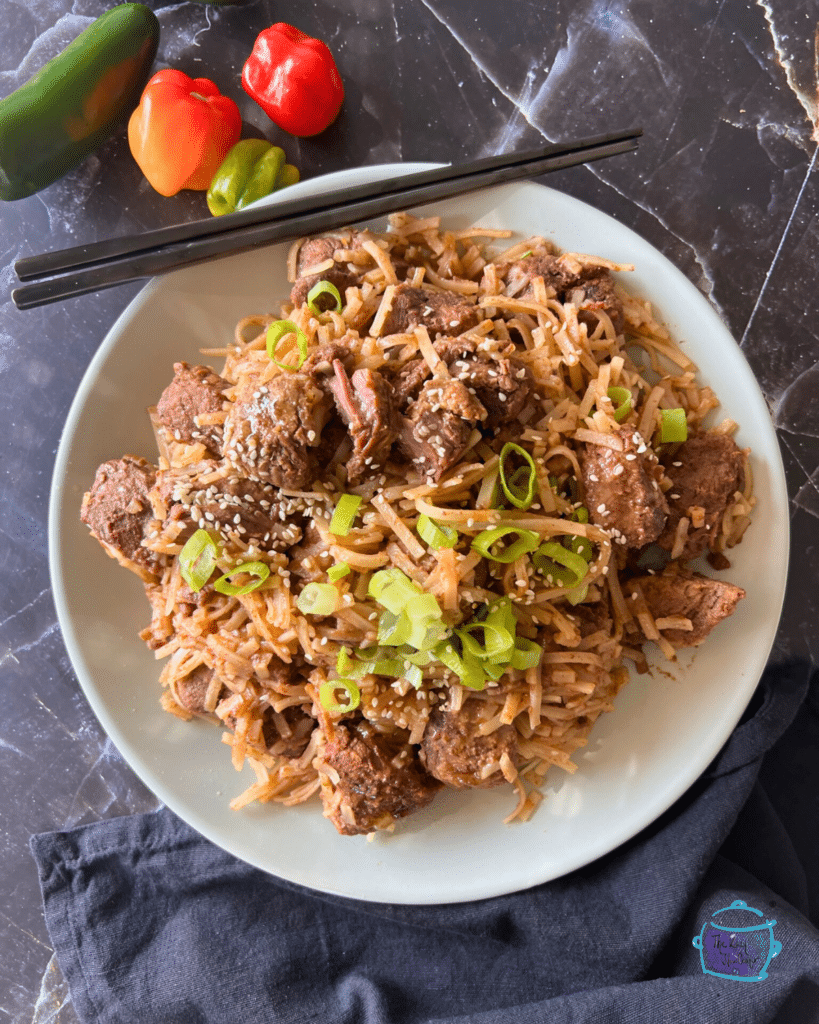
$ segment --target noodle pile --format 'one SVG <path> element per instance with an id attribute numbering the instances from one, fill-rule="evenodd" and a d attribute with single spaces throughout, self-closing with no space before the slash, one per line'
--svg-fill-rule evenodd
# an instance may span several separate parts
<path id="1" fill-rule="evenodd" d="M 393 566 L 438 600 L 446 624 L 457 625 L 503 594 L 510 596 L 520 635 L 543 648 L 537 666 L 509 670 L 481 691 L 469 691 L 440 660 L 424 666 L 422 683 L 374 675 L 361 676 L 358 715 L 384 735 L 399 734 L 410 744 L 420 744 L 430 715 L 441 704 L 456 712 L 464 700 L 480 702 L 480 735 L 511 725 L 518 753 L 482 767 L 485 777 L 500 773 L 518 795 L 507 820 L 528 818 L 541 800 L 539 789 L 551 765 L 574 773 L 573 752 L 584 746 L 598 716 L 610 710 L 628 675 L 624 658 L 646 668 L 638 637 L 655 639 L 670 660 L 676 652 L 661 630 L 688 627 L 679 619 L 655 621 L 640 594 L 627 601 L 623 588 L 632 568 L 612 533 L 575 515 L 582 503 L 579 445 L 608 443 L 619 427 L 609 389 L 626 388 L 636 397 L 626 422 L 649 441 L 657 433 L 661 409 L 684 408 L 689 430 L 701 431 L 718 402 L 712 390 L 698 382 L 695 367 L 654 318 L 649 304 L 616 287 L 626 322 L 620 334 L 604 308 L 585 317 L 582 287 L 563 301 L 537 276 L 528 295 L 511 294 L 501 269 L 523 258 L 554 253 L 543 238 L 531 237 L 493 255 L 489 248 L 511 233 L 486 229 L 443 231 L 436 216 L 419 220 L 402 213 L 391 218 L 388 234 L 345 234 L 349 245 L 308 272 L 320 275 L 339 263 L 359 272 L 360 282 L 346 289 L 341 310 L 316 314 L 305 304 L 280 311 L 304 333 L 311 354 L 320 346 L 341 342 L 361 369 L 397 368 L 420 356 L 442 380 L 450 373 L 424 325 L 401 334 L 384 335 L 403 266 L 409 285 L 456 293 L 476 303 L 479 323 L 463 332 L 480 354 L 513 356 L 533 380 L 533 393 L 514 428 L 489 436 L 477 429 L 459 462 L 436 481 L 410 463 L 392 456 L 381 471 L 353 487 L 346 478 L 351 442 L 343 438 L 309 487 L 277 497 L 277 533 L 264 543 L 234 535 L 221 547 L 217 569 L 223 573 L 242 563 L 263 562 L 271 571 L 264 584 L 247 594 L 193 593 L 179 571 L 184 525 L 168 518 L 169 503 L 158 490 L 150 495 L 156 522 L 145 545 L 166 558 L 161 579 L 145 585 L 153 616 L 142 636 L 164 664 L 162 707 L 183 718 L 191 718 L 179 690 L 198 670 L 209 669 L 203 710 L 226 727 L 222 734 L 237 769 L 249 762 L 257 780 L 230 805 L 238 809 L 253 801 L 303 802 L 334 781 L 318 755 L 344 716 L 327 710 L 318 697 L 321 686 L 336 677 L 339 651 L 352 653 L 376 645 L 380 607 L 367 591 L 374 573 Z M 568 587 L 537 573 L 528 554 L 506 565 L 483 557 L 470 544 L 483 531 L 496 525 L 532 531 L 543 541 L 585 537 L 592 549 L 582 602 L 567 602 Z M 252 315 L 239 322 L 233 343 L 203 354 L 223 358 L 228 400 L 288 372 L 267 355 L 265 333 L 274 315 Z M 160 470 L 186 474 L 202 488 L 225 477 L 225 464 L 209 458 L 203 444 L 179 441 L 159 423 L 154 412 Z M 499 480 L 500 449 L 509 439 L 530 453 L 536 466 L 535 501 L 524 511 L 503 503 Z M 724 551 L 741 540 L 753 503 L 747 456 L 743 483 L 722 520 L 712 551 Z M 321 617 L 302 613 L 295 602 L 308 582 L 328 583 L 327 569 L 345 562 L 351 571 L 337 580 L 337 611 Z M 421 515 L 458 531 L 456 547 L 430 549 L 415 530 Z M 332 513 L 343 493 L 361 496 L 360 512 L 346 536 L 330 533 Z M 296 708 L 309 713 L 316 725 L 298 756 L 287 757 Z M 563 254 L 565 266 L 627 272 L 633 268 L 588 255 Z M 297 339 L 291 333 L 276 350 L 278 362 L 298 363 Z M 198 417 L 202 426 L 217 426 L 226 420 L 225 409 Z M 682 519 L 674 544 L 680 554 L 691 519 Z M 296 280 L 298 243 L 289 258 L 289 279 Z M 732 434 L 737 425 L 726 419 L 712 430 Z M 276 744 L 265 737 L 265 722 L 275 724 Z M 658 470 L 659 487 L 667 491 L 671 482 Z"/>

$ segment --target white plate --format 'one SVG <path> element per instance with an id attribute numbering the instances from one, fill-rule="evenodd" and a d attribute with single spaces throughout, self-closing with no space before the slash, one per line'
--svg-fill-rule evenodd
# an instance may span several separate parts
<path id="1" fill-rule="evenodd" d="M 616 848 L 658 817 L 693 783 L 724 743 L 748 703 L 766 663 L 781 612 L 788 560 L 788 516 L 784 472 L 765 402 L 740 351 L 705 298 L 670 262 L 628 228 L 581 202 L 532 183 L 501 186 L 438 206 L 448 225 L 480 224 L 546 236 L 562 247 L 635 264 L 629 288 L 650 300 L 723 401 L 723 411 L 741 424 L 738 443 L 751 446 L 758 510 L 726 577 L 748 590 L 735 615 L 678 668 L 633 680 L 619 696 L 616 711 L 599 721 L 572 777 L 553 769 L 542 806 L 529 823 L 504 827 L 501 820 L 515 804 L 511 789 L 441 793 L 431 806 L 374 841 L 338 836 L 316 802 L 290 809 L 264 804 L 233 813 L 227 803 L 253 780 L 249 770 L 237 775 L 217 729 L 204 722 L 184 723 L 159 709 L 158 664 L 136 635 L 149 619 L 141 582 L 108 557 L 79 521 L 79 505 L 99 463 L 126 453 L 157 458 L 146 411 L 171 379 L 174 360 L 205 361 L 197 350 L 226 343 L 238 319 L 250 313 L 274 311 L 287 292 L 284 244 L 190 268 L 152 282 L 134 299 L 111 330 L 88 369 L 69 414 L 56 463 L 49 514 L 52 580 L 60 624 L 73 665 L 91 706 L 118 749 L 147 786 L 176 813 L 216 844 L 268 872 L 315 889 L 365 900 L 404 903 L 459 902 L 498 895 L 557 878 Z M 389 165 L 338 173 L 297 185 L 286 192 L 287 198 L 415 170 L 429 165 Z"/>

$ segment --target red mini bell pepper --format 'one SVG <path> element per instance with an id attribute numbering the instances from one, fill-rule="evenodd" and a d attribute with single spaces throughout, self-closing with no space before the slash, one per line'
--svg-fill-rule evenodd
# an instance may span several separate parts
<path id="1" fill-rule="evenodd" d="M 203 78 L 192 79 L 180 71 L 168 69 L 157 73 L 149 80 L 138 106 L 131 116 L 128 127 L 129 144 L 133 155 L 147 179 L 156 191 L 165 196 L 171 196 L 183 189 L 207 190 L 216 171 L 241 134 L 242 121 L 238 107 L 230 98 L 223 96 L 212 82 Z"/>
<path id="2" fill-rule="evenodd" d="M 280 128 L 296 136 L 303 137 L 315 135 L 327 128 L 337 118 L 344 96 L 343 84 L 331 52 L 324 43 L 285 23 L 277 23 L 260 33 L 242 71 L 242 86 Z"/>

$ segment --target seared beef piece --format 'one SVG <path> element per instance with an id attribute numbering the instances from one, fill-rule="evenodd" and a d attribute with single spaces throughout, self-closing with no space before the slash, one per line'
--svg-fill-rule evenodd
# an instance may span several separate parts
<path id="1" fill-rule="evenodd" d="M 141 545 L 154 515 L 148 495 L 155 485 L 156 469 L 142 458 L 127 455 L 120 459 L 108 461 L 98 468 L 91 489 L 83 496 L 81 518 L 111 556 L 136 573 L 146 582 L 154 582 L 161 571 L 164 558 Z"/>
<path id="2" fill-rule="evenodd" d="M 205 665 L 200 665 L 190 673 L 178 681 L 176 685 L 176 695 L 180 704 L 188 711 L 196 715 L 206 715 L 205 702 L 206 695 L 214 676 L 214 670 Z M 226 695 L 227 691 L 224 686 L 220 693 L 219 699 Z"/>
<path id="3" fill-rule="evenodd" d="M 497 763 L 503 754 L 508 754 L 514 764 L 516 757 L 515 729 L 510 725 L 504 725 L 486 736 L 479 735 L 478 729 L 484 720 L 481 713 L 482 702 L 466 698 L 459 711 L 449 711 L 445 704 L 432 711 L 423 736 L 420 752 L 420 760 L 430 774 L 450 786 L 458 788 L 474 787 L 487 788 L 496 786 L 506 781 L 499 769 L 485 778 L 481 776 L 486 766 Z"/>
<path id="4" fill-rule="evenodd" d="M 650 451 L 638 432 L 624 428 L 612 436 L 621 440 L 623 451 L 616 451 L 603 445 L 585 444 L 578 453 L 590 521 L 612 533 L 616 541 L 629 548 L 639 548 L 655 541 L 661 535 L 668 513 L 666 501 L 650 470 L 657 457 Z"/>
<path id="5" fill-rule="evenodd" d="M 338 289 L 343 303 L 346 289 L 358 285 L 362 275 L 349 271 L 347 264 L 338 263 L 333 267 L 317 275 L 302 276 L 304 270 L 320 264 L 333 257 L 336 251 L 348 248 L 348 243 L 338 238 L 313 238 L 307 240 L 300 248 L 297 263 L 297 279 L 292 288 L 290 298 L 293 305 L 299 307 L 305 302 L 312 287 L 320 281 L 328 281 Z M 325 293 L 317 299 L 316 306 L 321 311 L 332 308 L 335 304 L 333 298 Z M 349 244 L 355 247 L 355 240 Z"/>
<path id="6" fill-rule="evenodd" d="M 428 363 L 423 358 L 416 358 L 408 361 L 392 373 L 392 382 L 395 401 L 398 408 L 402 411 L 406 409 L 410 402 L 416 399 L 424 382 L 430 375 L 431 371 Z M 388 371 L 389 363 L 380 371 L 384 373 Z"/>
<path id="7" fill-rule="evenodd" d="M 330 384 L 338 408 L 348 427 L 353 444 L 353 453 L 347 465 L 347 476 L 349 484 L 354 486 L 366 478 L 380 471 L 399 432 L 399 423 L 392 396 L 392 388 L 386 379 L 375 370 L 363 369 L 356 370 L 350 380 L 339 359 L 334 364 L 335 375 Z"/>
<path id="8" fill-rule="evenodd" d="M 161 423 L 180 441 L 187 443 L 202 442 L 213 454 L 218 454 L 222 441 L 222 426 L 217 424 L 197 426 L 195 419 L 198 415 L 222 411 L 224 400 L 223 391 L 231 386 L 230 382 L 221 377 L 205 366 L 190 366 L 184 362 L 174 363 L 174 379 L 163 392 L 157 404 L 157 415 Z"/>
<path id="9" fill-rule="evenodd" d="M 586 293 L 579 307 L 590 315 L 586 319 L 593 319 L 594 309 L 601 309 L 608 314 L 617 333 L 621 333 L 624 325 L 623 304 L 614 292 L 614 282 L 608 269 L 593 266 L 583 267 L 576 271 L 559 257 L 548 255 L 544 256 L 530 256 L 516 261 L 503 271 L 510 294 L 523 298 L 531 298 L 533 293 L 532 280 L 537 277 L 542 277 L 547 288 L 552 287 L 559 301 L 564 302 L 572 298 L 572 293 L 579 289 Z"/>
<path id="10" fill-rule="evenodd" d="M 690 619 L 693 627 L 691 631 L 671 629 L 661 631 L 663 636 L 675 647 L 691 647 L 700 645 L 715 626 L 733 613 L 739 600 L 745 596 L 745 591 L 732 584 L 687 571 L 679 571 L 635 578 L 626 585 L 626 593 L 632 593 L 636 584 L 640 586 L 651 614 L 655 619 L 682 615 Z"/>
<path id="11" fill-rule="evenodd" d="M 320 442 L 320 435 L 329 411 L 329 399 L 306 375 L 286 371 L 265 384 L 250 385 L 231 406 L 225 421 L 223 455 L 242 475 L 288 489 L 300 490 L 310 485 L 315 477 L 314 447 Z"/>
<path id="12" fill-rule="evenodd" d="M 532 392 L 532 379 L 528 370 L 513 359 L 502 357 L 489 358 L 482 355 L 473 360 L 456 360 L 450 370 L 451 374 L 464 382 L 469 389 L 473 389 L 488 413 L 486 426 L 495 428 L 517 420 Z"/>
<path id="13" fill-rule="evenodd" d="M 289 551 L 289 564 L 291 575 L 307 582 L 314 582 L 325 579 L 326 568 L 332 563 L 319 531 L 312 522 L 308 521 L 305 528 L 302 542 Z"/>
<path id="14" fill-rule="evenodd" d="M 475 343 L 470 339 L 442 338 L 435 342 L 435 350 L 447 365 L 452 376 L 465 382 L 468 388 L 474 391 L 488 413 L 485 426 L 495 428 L 517 420 L 533 390 L 531 374 L 525 366 L 513 358 L 502 357 L 476 351 Z"/>
<path id="15" fill-rule="evenodd" d="M 390 311 L 385 320 L 381 335 L 406 333 L 421 325 L 426 327 L 431 335 L 460 333 L 476 326 L 480 320 L 480 311 L 475 305 L 459 295 L 449 292 L 438 292 L 412 287 L 404 283 L 396 287 Z"/>
<path id="16" fill-rule="evenodd" d="M 408 417 L 403 418 L 398 442 L 402 454 L 416 465 L 419 470 L 436 481 L 459 460 L 468 445 L 475 424 L 486 418 L 486 410 L 460 381 L 433 379 L 424 384 L 420 394 L 410 407 Z"/>
<path id="17" fill-rule="evenodd" d="M 322 793 L 324 812 L 342 835 L 366 834 L 389 825 L 395 820 L 422 808 L 431 802 L 440 785 L 426 773 L 418 761 L 413 747 L 399 739 L 381 734 L 366 722 L 340 722 L 335 726 L 333 739 L 327 742 L 321 757 L 322 764 L 331 771 L 323 776 Z M 332 780 L 337 772 L 338 782 Z"/>
<path id="18" fill-rule="evenodd" d="M 349 369 L 353 361 L 351 352 L 348 347 L 337 342 L 333 341 L 318 346 L 303 363 L 300 372 L 310 377 L 321 386 L 332 377 L 334 371 L 333 367 L 334 361 L 339 360 L 345 365 L 345 369 Z"/>
<path id="19" fill-rule="evenodd" d="M 744 486 L 744 455 L 729 435 L 703 434 L 690 438 L 680 446 L 666 472 L 673 485 L 665 495 L 669 506 L 669 514 L 665 529 L 658 540 L 659 545 L 670 551 L 673 546 L 676 529 L 682 517 L 690 517 L 689 508 L 698 506 L 704 509 L 704 526 L 697 528 L 689 527 L 686 544 L 681 556 L 685 560 L 694 558 L 709 548 L 715 549 L 722 518 L 735 493 Z"/>
<path id="20" fill-rule="evenodd" d="M 216 530 L 224 537 L 235 534 L 245 541 L 256 540 L 264 547 L 289 546 L 300 541 L 302 534 L 301 527 L 289 516 L 283 519 L 280 515 L 281 505 L 278 492 L 270 485 L 234 476 L 224 478 L 202 487 L 195 478 L 177 471 L 159 472 L 158 489 L 169 509 L 168 521 L 187 520 L 191 526 L 178 537 L 181 544 L 197 528 Z"/>
<path id="21" fill-rule="evenodd" d="M 302 754 L 307 746 L 316 723 L 315 719 L 299 706 L 289 706 L 279 713 L 275 712 L 270 707 L 266 708 L 263 714 L 262 734 L 265 747 L 268 753 L 287 758 L 297 758 Z"/>

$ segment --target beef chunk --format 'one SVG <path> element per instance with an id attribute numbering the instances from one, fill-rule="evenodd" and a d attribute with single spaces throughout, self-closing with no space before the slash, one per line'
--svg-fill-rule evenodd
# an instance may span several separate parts
<path id="1" fill-rule="evenodd" d="M 405 457 L 416 464 L 420 471 L 437 481 L 452 466 L 457 463 L 469 443 L 474 425 L 486 418 L 486 410 L 461 381 L 434 379 L 425 383 L 418 398 L 411 405 L 408 417 L 403 419 L 399 440 L 400 448 Z"/>
<path id="2" fill-rule="evenodd" d="M 300 373 L 286 372 L 274 378 L 267 385 L 251 385 L 235 401 L 228 412 L 225 424 L 223 454 L 240 474 L 282 488 L 299 490 L 311 485 L 316 472 L 314 452 L 329 411 L 329 399 L 308 377 Z"/>
<path id="3" fill-rule="evenodd" d="M 245 541 L 254 540 L 266 548 L 287 547 L 301 540 L 302 530 L 289 514 L 285 513 L 278 493 L 271 485 L 248 479 L 231 476 L 217 480 L 203 487 L 195 477 L 179 471 L 159 472 L 158 490 L 169 508 L 168 521 L 186 520 L 190 525 L 188 536 L 197 527 L 209 530 L 217 530 L 226 538 L 233 534 Z M 186 537 L 183 532 L 179 538 L 182 543 Z"/>
<path id="4" fill-rule="evenodd" d="M 303 753 L 309 742 L 316 723 L 315 719 L 300 706 L 295 705 L 285 708 L 280 714 L 268 706 L 263 714 L 262 732 L 264 745 L 268 753 L 290 759 L 299 757 Z"/>
<path id="5" fill-rule="evenodd" d="M 465 382 L 468 388 L 474 392 L 487 411 L 486 428 L 495 429 L 517 420 L 533 390 L 532 378 L 527 368 L 515 359 L 477 351 L 474 341 L 467 338 L 440 338 L 434 344 L 436 352 L 447 365 L 451 376 Z"/>
<path id="6" fill-rule="evenodd" d="M 300 372 L 312 378 L 320 386 L 334 374 L 333 365 L 335 361 L 340 360 L 344 365 L 345 370 L 349 369 L 353 361 L 350 349 L 341 343 L 333 341 L 319 346 L 311 353 L 302 365 Z"/>
<path id="7" fill-rule="evenodd" d="M 639 585 L 651 613 L 655 619 L 676 616 L 683 616 L 691 620 L 693 630 L 672 629 L 663 630 L 662 634 L 674 647 L 691 647 L 700 645 L 715 626 L 732 614 L 738 603 L 745 595 L 744 590 L 732 584 L 685 571 L 678 571 L 636 578 L 626 585 L 626 593 L 633 592 L 635 585 Z"/>
<path id="8" fill-rule="evenodd" d="M 661 535 L 668 513 L 666 501 L 651 471 L 652 463 L 656 463 L 656 458 L 635 430 L 619 430 L 612 436 L 623 444 L 621 452 L 602 445 L 586 444 L 580 449 L 579 458 L 589 515 L 591 522 L 611 532 L 617 542 L 629 548 L 638 548 L 654 542 Z"/>
<path id="9" fill-rule="evenodd" d="M 392 379 L 393 391 L 396 405 L 402 412 L 406 409 L 410 402 L 416 399 L 424 382 L 430 375 L 431 371 L 428 363 L 423 358 L 416 358 L 408 361 L 392 372 Z M 388 372 L 387 367 L 383 367 L 381 372 Z"/>
<path id="10" fill-rule="evenodd" d="M 685 547 L 680 557 L 685 560 L 697 557 L 709 548 L 715 549 L 721 520 L 736 491 L 744 486 L 744 455 L 729 435 L 703 434 L 691 438 L 680 446 L 666 472 L 672 482 L 672 487 L 665 495 L 670 509 L 666 526 L 657 544 L 670 551 L 673 547 L 675 533 L 681 517 L 690 517 L 689 508 L 700 507 L 704 512 L 704 525 L 698 528 L 689 527 Z"/>
<path id="11" fill-rule="evenodd" d="M 214 670 L 205 665 L 200 665 L 186 676 L 176 682 L 175 694 L 181 706 L 191 713 L 197 715 L 206 715 L 205 701 L 207 693 L 214 676 Z M 227 690 L 223 687 L 220 693 L 220 698 L 226 694 Z"/>
<path id="12" fill-rule="evenodd" d="M 510 725 L 504 725 L 486 736 L 479 735 L 478 728 L 483 722 L 481 701 L 467 699 L 458 711 L 448 710 L 445 705 L 436 708 L 431 714 L 421 743 L 420 760 L 430 774 L 450 786 L 458 788 L 474 787 L 489 788 L 503 783 L 506 779 L 497 768 L 485 778 L 481 774 L 487 766 L 496 764 L 503 754 L 508 754 L 514 763 L 516 756 L 515 729 Z"/>
<path id="13" fill-rule="evenodd" d="M 92 487 L 82 498 L 81 519 L 112 557 L 136 573 L 146 582 L 154 582 L 161 571 L 164 558 L 143 546 L 142 542 L 154 515 L 148 496 L 155 484 L 156 469 L 142 458 L 127 455 L 120 459 L 108 461 L 98 468 Z"/>
<path id="14" fill-rule="evenodd" d="M 201 442 L 214 454 L 218 454 L 222 441 L 222 425 L 196 425 L 195 418 L 202 414 L 222 411 L 224 400 L 223 391 L 231 386 L 230 382 L 221 377 L 205 366 L 190 366 L 184 362 L 174 363 L 174 379 L 163 392 L 157 405 L 157 415 L 161 423 L 180 441 L 187 443 Z"/>
<path id="15" fill-rule="evenodd" d="M 532 281 L 537 277 L 542 277 L 547 288 L 552 288 L 558 301 L 565 302 L 578 297 L 573 294 L 581 289 L 585 295 L 579 300 L 579 308 L 585 315 L 586 322 L 593 323 L 595 310 L 600 309 L 608 314 L 617 333 L 621 333 L 624 325 L 623 304 L 615 294 L 613 278 L 608 270 L 595 266 L 581 266 L 574 261 L 550 255 L 540 256 L 533 255 L 516 261 L 503 270 L 509 294 L 524 298 L 531 298 L 533 291 Z"/>
<path id="16" fill-rule="evenodd" d="M 318 275 L 303 276 L 303 271 L 318 265 L 333 257 L 336 251 L 355 246 L 355 242 L 350 243 L 338 238 L 314 238 L 307 240 L 300 248 L 297 263 L 297 279 L 291 291 L 291 301 L 294 306 L 299 307 L 306 301 L 309 291 L 320 281 L 328 281 L 338 289 L 343 302 L 347 288 L 359 285 L 361 281 L 361 274 L 350 271 L 347 264 L 339 263 Z M 316 305 L 319 310 L 333 309 L 334 303 L 332 296 L 325 294 L 317 298 Z"/>
<path id="17" fill-rule="evenodd" d="M 339 410 L 347 425 L 353 444 L 353 453 L 347 465 L 347 477 L 350 484 L 354 486 L 381 469 L 399 432 L 399 423 L 392 396 L 392 388 L 386 379 L 375 370 L 363 369 L 356 370 L 350 380 L 347 375 L 341 362 L 337 359 L 334 363 L 335 376 L 330 384 Z"/>
<path id="18" fill-rule="evenodd" d="M 449 292 L 436 292 L 401 284 L 396 287 L 390 312 L 387 316 L 382 331 L 383 335 L 406 333 L 419 326 L 425 326 L 431 335 L 461 333 L 474 327 L 479 323 L 481 316 L 477 307 L 462 296 Z"/>
<path id="19" fill-rule="evenodd" d="M 415 756 L 414 748 L 398 739 L 381 734 L 367 723 L 342 722 L 336 726 L 334 738 L 326 743 L 321 759 L 323 771 L 322 796 L 324 812 L 342 835 L 366 834 L 388 826 L 395 820 L 419 810 L 431 802 L 440 785 L 425 772 Z"/>

